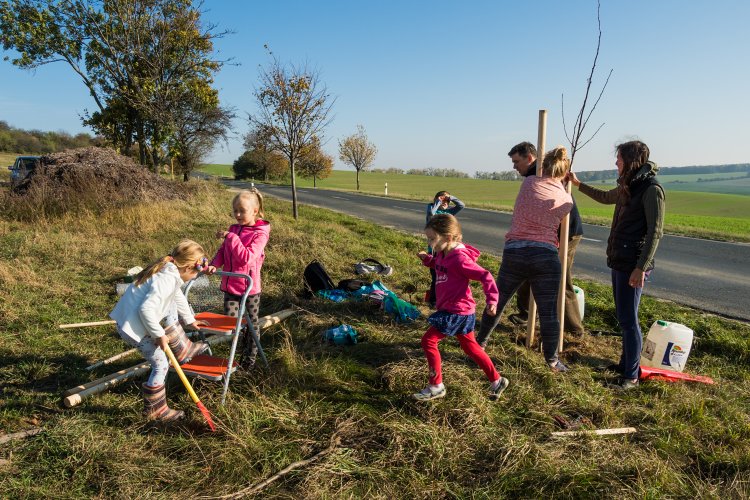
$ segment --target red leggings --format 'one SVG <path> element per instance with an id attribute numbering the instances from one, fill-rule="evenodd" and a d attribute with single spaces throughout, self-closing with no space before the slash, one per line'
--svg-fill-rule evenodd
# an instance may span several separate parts
<path id="1" fill-rule="evenodd" d="M 433 385 L 439 385 L 442 381 L 441 357 L 438 347 L 438 343 L 447 336 L 431 326 L 425 333 L 421 340 L 421 345 L 424 351 L 430 370 L 429 384 Z M 474 331 L 467 334 L 460 334 L 456 336 L 462 349 L 484 372 L 490 382 L 495 382 L 500 376 L 486 352 L 482 349 L 475 339 Z"/>

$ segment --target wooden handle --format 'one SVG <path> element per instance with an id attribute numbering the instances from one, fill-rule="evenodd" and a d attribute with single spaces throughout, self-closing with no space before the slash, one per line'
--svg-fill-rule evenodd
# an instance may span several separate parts
<path id="1" fill-rule="evenodd" d="M 174 355 L 168 345 L 163 349 L 169 358 L 171 363 L 189 394 L 195 403 L 201 403 L 197 395 L 194 391 L 191 385 Z"/>

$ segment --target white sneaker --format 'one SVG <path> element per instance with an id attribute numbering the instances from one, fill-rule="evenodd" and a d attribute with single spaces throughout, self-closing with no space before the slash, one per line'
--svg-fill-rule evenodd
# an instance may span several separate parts
<path id="1" fill-rule="evenodd" d="M 412 398 L 418 401 L 429 401 L 431 400 L 445 397 L 446 394 L 446 390 L 443 384 L 438 385 L 440 386 L 433 386 L 429 385 L 419 392 L 412 394 Z"/>
<path id="2" fill-rule="evenodd" d="M 506 378 L 501 376 L 497 381 L 491 384 L 489 394 L 489 399 L 493 401 L 497 400 L 499 397 L 509 385 L 509 380 Z"/>

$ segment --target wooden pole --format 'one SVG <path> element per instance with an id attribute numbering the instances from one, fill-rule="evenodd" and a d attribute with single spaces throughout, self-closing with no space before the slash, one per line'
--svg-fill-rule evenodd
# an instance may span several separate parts
<path id="1" fill-rule="evenodd" d="M 537 157 L 536 162 L 537 165 L 536 172 L 537 177 L 542 177 L 542 162 L 544 154 L 546 138 L 547 110 L 539 110 L 538 125 Z M 526 347 L 530 349 L 533 342 L 536 325 L 536 304 L 532 293 L 530 290 L 529 297 L 528 315 L 527 326 Z"/>
<path id="2" fill-rule="evenodd" d="M 108 376 L 93 382 L 99 382 L 93 385 L 86 384 L 90 386 L 78 392 L 70 395 L 64 398 L 63 402 L 66 407 L 73 407 L 79 404 L 86 398 L 104 391 L 118 384 L 127 380 L 141 375 L 150 369 L 150 363 L 143 363 L 118 372 L 112 376 Z"/>
<path id="3" fill-rule="evenodd" d="M 562 352 L 564 345 L 564 334 L 566 301 L 566 297 L 567 257 L 569 242 L 569 230 L 570 212 L 561 220 L 559 248 L 559 258 L 561 265 L 561 277 L 558 296 L 557 308 L 557 312 L 559 320 L 559 337 L 558 352 Z M 568 182 L 566 186 L 566 192 L 570 195 L 572 188 L 572 183 Z"/>
<path id="4" fill-rule="evenodd" d="M 103 321 L 89 322 L 69 324 L 64 324 L 58 326 L 62 329 L 81 327 L 96 326 L 108 325 L 117 323 L 113 320 L 105 320 Z"/>
<path id="5" fill-rule="evenodd" d="M 626 427 L 624 428 L 598 429 L 592 430 L 583 430 L 561 431 L 550 433 L 554 437 L 566 437 L 590 435 L 610 435 L 634 433 L 638 430 L 632 427 Z"/>
<path id="6" fill-rule="evenodd" d="M 103 360 L 101 360 L 85 368 L 88 371 L 90 371 L 101 366 L 109 364 L 126 357 L 138 351 L 138 348 L 133 348 Z"/>
<path id="7" fill-rule="evenodd" d="M 67 396 L 78 393 L 82 391 L 101 384 L 110 380 L 118 376 L 129 372 L 137 368 L 145 366 L 150 366 L 149 364 L 144 362 L 144 363 L 137 365 L 132 366 L 97 379 L 77 386 L 67 390 L 63 394 L 63 396 Z"/>

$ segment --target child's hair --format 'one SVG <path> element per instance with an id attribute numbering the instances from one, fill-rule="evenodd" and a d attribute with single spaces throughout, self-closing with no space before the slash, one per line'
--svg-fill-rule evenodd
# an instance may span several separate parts
<path id="1" fill-rule="evenodd" d="M 425 229 L 432 229 L 437 234 L 444 237 L 450 236 L 452 241 L 458 242 L 462 241 L 462 231 L 461 226 L 456 217 L 450 214 L 437 214 L 430 219 L 426 224 Z"/>
<path id="2" fill-rule="evenodd" d="M 188 239 L 184 239 L 179 242 L 169 254 L 153 262 L 137 275 L 135 281 L 135 285 L 139 286 L 159 271 L 169 262 L 173 262 L 178 268 L 185 267 L 194 267 L 203 266 L 205 257 L 204 249 L 197 243 Z"/>
<path id="3" fill-rule="evenodd" d="M 259 190 L 254 187 L 249 190 L 243 190 L 238 193 L 234 198 L 232 202 L 232 206 L 235 207 L 238 201 L 243 200 L 250 200 L 255 203 L 258 209 L 258 215 L 261 219 L 264 217 L 263 206 L 263 199 L 262 195 Z"/>
<path id="4" fill-rule="evenodd" d="M 448 192 L 446 191 L 441 191 L 437 192 L 434 198 L 434 201 L 436 201 L 441 197 L 446 195 L 450 196 Z"/>
<path id="5" fill-rule="evenodd" d="M 568 157 L 566 148 L 562 146 L 559 146 L 545 153 L 543 161 L 543 173 L 554 178 L 561 178 L 566 175 L 570 167 L 570 160 Z"/>

